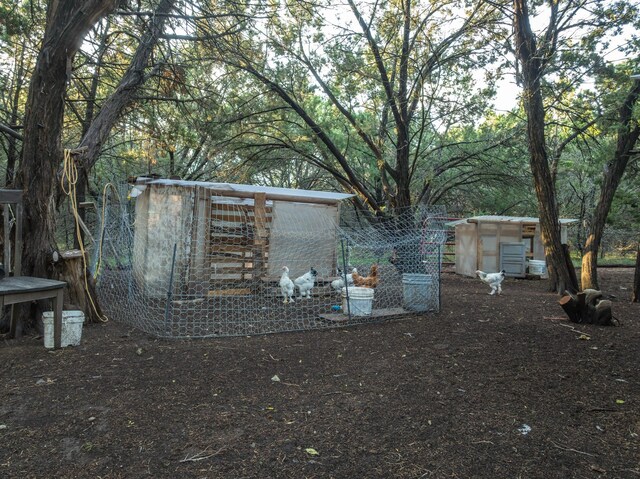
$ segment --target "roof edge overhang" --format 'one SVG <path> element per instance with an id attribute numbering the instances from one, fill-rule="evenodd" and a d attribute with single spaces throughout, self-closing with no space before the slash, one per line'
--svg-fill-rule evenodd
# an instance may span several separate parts
<path id="1" fill-rule="evenodd" d="M 308 203 L 336 204 L 355 195 L 351 194 L 321 191 L 251 185 L 227 183 L 223 183 L 169 179 L 160 179 L 144 177 L 137 177 L 134 182 L 135 185 L 143 186 L 168 187 L 199 188 L 207 189 L 212 195 L 227 196 L 239 198 L 253 198 L 258 194 L 264 194 L 267 200 L 284 201 Z"/>

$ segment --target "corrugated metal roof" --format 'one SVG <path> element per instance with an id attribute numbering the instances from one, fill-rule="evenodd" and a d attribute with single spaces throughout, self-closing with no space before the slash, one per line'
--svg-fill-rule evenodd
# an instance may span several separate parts
<path id="1" fill-rule="evenodd" d="M 177 186 L 186 187 L 202 187 L 207 189 L 245 193 L 265 193 L 267 197 L 271 195 L 283 197 L 304 197 L 312 199 L 340 201 L 355 196 L 350 194 L 332 192 L 286 188 L 239 184 L 210 182 L 167 179 L 153 179 L 142 177 L 138 177 L 135 184 L 146 185 Z"/>
<path id="2" fill-rule="evenodd" d="M 526 223 L 539 224 L 539 218 L 533 217 L 520 217 L 512 216 L 490 215 L 481 215 L 446 223 L 449 226 L 454 226 L 458 224 L 467 223 L 492 222 L 499 223 Z M 579 221 L 575 219 L 559 218 L 559 222 L 564 225 L 573 224 Z"/>
<path id="3" fill-rule="evenodd" d="M 478 222 L 506 222 L 529 223 L 539 223 L 539 218 L 533 217 L 519 217 L 511 216 L 489 215 L 482 215 L 469 218 L 466 220 L 472 220 Z M 579 221 L 576 219 L 570 219 L 560 218 L 559 221 L 562 224 L 566 224 L 575 223 Z"/>

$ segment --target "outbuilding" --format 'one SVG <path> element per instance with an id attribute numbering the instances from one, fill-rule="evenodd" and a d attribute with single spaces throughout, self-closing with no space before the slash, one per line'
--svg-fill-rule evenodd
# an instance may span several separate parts
<path id="1" fill-rule="evenodd" d="M 323 276 L 334 275 L 337 263 L 335 244 L 340 202 L 353 195 L 340 193 L 236 184 L 138 177 L 132 184 L 131 196 L 136 197 L 133 251 L 133 272 L 136 282 L 147 296 L 167 296 L 167 291 L 199 297 L 221 294 L 246 294 L 266 282 L 279 278 L 283 264 L 289 265 L 291 278 L 303 274 L 312 266 Z"/>
<path id="2" fill-rule="evenodd" d="M 529 217 L 497 216 L 489 215 L 485 216 L 476 216 L 451 222 L 447 225 L 455 227 L 455 247 L 456 273 L 467 276 L 475 276 L 475 270 L 481 270 L 487 272 L 494 272 L 504 270 L 509 277 L 526 277 L 528 263 L 545 262 L 544 248 L 541 238 L 539 218 Z M 574 219 L 560 219 L 561 234 L 562 242 L 566 244 L 568 235 L 567 226 L 578 222 Z"/>

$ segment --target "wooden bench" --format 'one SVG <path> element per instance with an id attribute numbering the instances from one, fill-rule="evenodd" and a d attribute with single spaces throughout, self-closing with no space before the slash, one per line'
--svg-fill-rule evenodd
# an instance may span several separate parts
<path id="1" fill-rule="evenodd" d="M 0 280 L 0 311 L 4 310 L 4 306 L 11 305 L 11 312 L 9 338 L 15 337 L 17 325 L 17 310 L 14 305 L 38 300 L 51 299 L 54 313 L 54 348 L 61 348 L 63 298 L 65 282 L 43 278 L 24 276 L 20 276 L 22 248 L 22 190 L 0 190 L 0 204 L 3 208 L 4 226 L 4 263 L 5 277 Z M 14 236 L 14 249 L 11 241 L 12 231 Z M 12 216 L 15 222 L 12 228 Z"/>

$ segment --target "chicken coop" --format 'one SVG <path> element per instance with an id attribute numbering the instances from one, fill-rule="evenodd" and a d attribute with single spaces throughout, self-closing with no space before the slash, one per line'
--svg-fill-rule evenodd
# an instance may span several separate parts
<path id="1" fill-rule="evenodd" d="M 448 223 L 449 227 L 455 227 L 455 245 L 456 273 L 467 276 L 475 276 L 475 271 L 495 272 L 505 270 L 507 276 L 516 277 L 525 277 L 528 263 L 532 261 L 545 261 L 544 248 L 541 237 L 541 232 L 538 218 L 528 217 L 494 216 L 476 216 Z M 567 227 L 578 222 L 574 219 L 560 219 L 561 234 L 562 242 L 566 244 L 568 233 Z"/>
<path id="2" fill-rule="evenodd" d="M 292 275 L 301 275 L 309 268 L 307 258 L 313 258 L 315 268 L 326 273 L 335 270 L 337 262 L 335 247 L 336 231 L 324 226 L 338 222 L 340 201 L 353 196 L 347 194 L 244 185 L 141 178 L 133 186 L 136 192 L 133 256 L 133 274 L 140 290 L 150 297 L 166 296 L 168 278 L 173 275 L 173 292 L 185 296 L 205 296 L 247 294 L 280 276 L 282 264 L 288 263 Z M 168 262 L 165 253 L 173 249 L 175 253 Z"/>
<path id="3" fill-rule="evenodd" d="M 107 202 L 101 223 L 105 227 L 97 235 L 109 257 L 99 275 L 98 291 L 108 315 L 159 336 L 177 338 L 256 334 L 347 325 L 439 310 L 439 287 L 444 227 L 436 213 L 421 209 L 388 221 L 345 214 L 352 209 L 349 194 L 247 185 L 144 178 L 138 178 L 129 188 L 129 200 L 120 199 Z M 290 285 L 288 295 L 283 292 L 283 281 Z"/>

